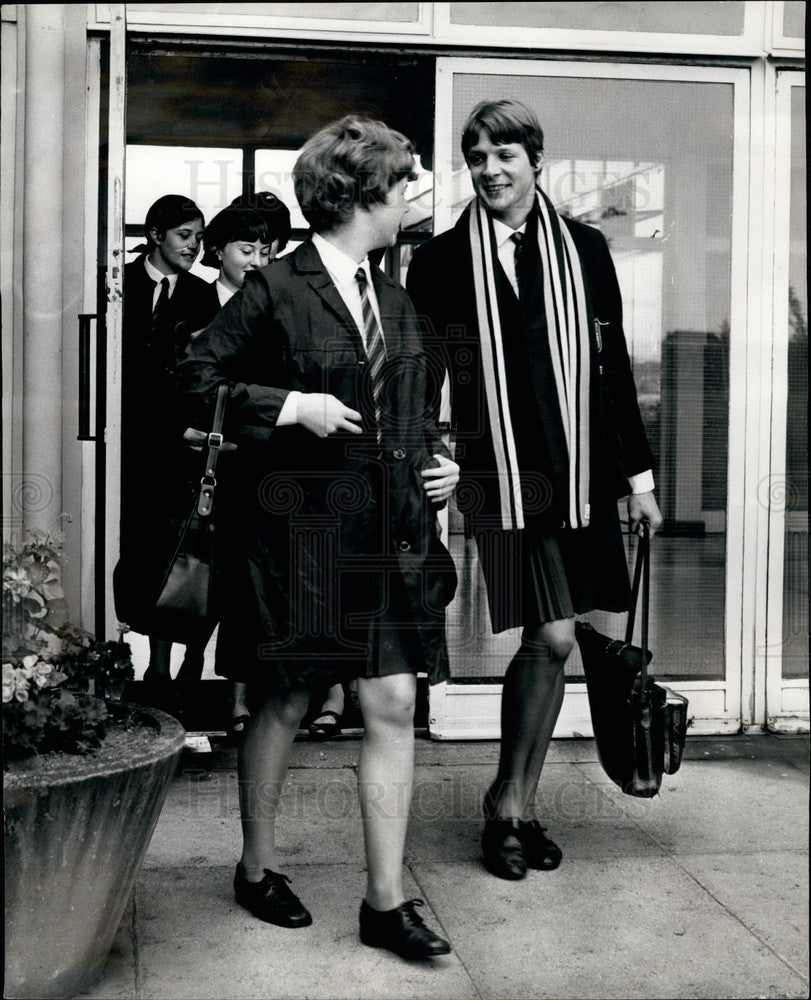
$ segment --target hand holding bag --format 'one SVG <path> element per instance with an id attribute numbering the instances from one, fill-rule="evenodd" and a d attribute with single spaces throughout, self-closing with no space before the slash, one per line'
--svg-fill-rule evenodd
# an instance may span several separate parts
<path id="1" fill-rule="evenodd" d="M 218 387 L 212 429 L 206 439 L 207 451 L 204 471 L 194 503 L 183 523 L 175 546 L 166 568 L 152 617 L 153 624 L 149 634 L 181 643 L 207 640 L 218 620 L 214 505 L 218 456 L 223 444 L 222 430 L 230 387 L 224 383 Z"/>
<path id="2" fill-rule="evenodd" d="M 680 766 L 686 736 L 688 700 L 655 681 L 647 672 L 652 655 L 648 649 L 649 577 L 650 542 L 648 525 L 644 524 L 635 566 L 631 607 L 624 641 L 602 635 L 586 622 L 576 622 L 576 637 L 581 652 L 594 733 L 600 762 L 607 775 L 627 794 L 639 797 L 652 797 L 658 793 L 664 773 L 674 774 Z M 632 646 L 636 610 L 641 587 L 641 646 Z"/>

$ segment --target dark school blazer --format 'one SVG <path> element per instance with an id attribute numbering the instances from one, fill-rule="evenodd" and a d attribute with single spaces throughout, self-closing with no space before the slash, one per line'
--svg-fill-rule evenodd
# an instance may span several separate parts
<path id="1" fill-rule="evenodd" d="M 120 558 L 113 581 L 117 616 L 137 631 L 150 634 L 149 611 L 161 579 L 173 533 L 172 519 L 190 505 L 192 476 L 201 477 L 201 460 L 183 444 L 182 436 L 185 425 L 177 406 L 174 371 L 192 332 L 207 324 L 211 314 L 201 306 L 208 284 L 197 276 L 181 271 L 159 328 L 153 330 L 152 306 L 155 284 L 145 271 L 143 254 L 124 267 L 124 303 L 122 341 Z"/>
<path id="2" fill-rule="evenodd" d="M 208 328 L 192 341 L 178 372 L 181 387 L 192 401 L 208 401 L 221 381 L 233 383 L 227 432 L 237 443 L 239 497 L 231 489 L 232 561 L 221 627 L 230 676 L 280 689 L 307 688 L 330 681 L 342 667 L 351 674 L 366 657 L 366 627 L 370 615 L 390 599 L 390 587 L 404 585 L 411 612 L 411 628 L 431 683 L 448 678 L 448 661 L 444 629 L 444 609 L 456 587 L 453 565 L 437 534 L 436 507 L 426 498 L 419 473 L 436 453 L 449 456 L 431 416 L 432 404 L 427 398 L 426 360 L 414 311 L 404 290 L 374 267 L 372 273 L 386 341 L 381 448 L 377 438 L 368 366 L 361 335 L 310 240 L 246 278 L 245 285 L 221 310 Z M 321 439 L 300 425 L 276 426 L 282 406 L 290 390 L 331 394 L 363 415 L 363 434 L 339 433 Z"/>

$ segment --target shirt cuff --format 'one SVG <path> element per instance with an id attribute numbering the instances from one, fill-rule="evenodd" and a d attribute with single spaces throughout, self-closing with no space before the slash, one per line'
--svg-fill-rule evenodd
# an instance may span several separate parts
<path id="1" fill-rule="evenodd" d="M 630 493 L 635 495 L 653 491 L 655 487 L 652 470 L 647 470 L 638 474 L 627 477 L 630 489 Z"/>
<path id="2" fill-rule="evenodd" d="M 294 390 L 289 392 L 283 404 L 276 422 L 276 426 L 282 426 L 297 424 L 297 418 L 298 400 L 302 393 Z"/>

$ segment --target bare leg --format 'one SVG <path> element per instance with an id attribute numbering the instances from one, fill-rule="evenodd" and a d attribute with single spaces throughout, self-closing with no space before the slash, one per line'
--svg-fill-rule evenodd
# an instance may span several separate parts
<path id="1" fill-rule="evenodd" d="M 501 707 L 501 743 L 499 765 L 491 790 L 499 817 L 528 819 L 534 818 L 534 799 L 551 737 L 561 708 L 564 692 L 564 664 L 574 644 L 574 619 L 566 619 L 543 624 L 536 629 L 525 629 L 520 646 L 505 675 Z"/>
<path id="2" fill-rule="evenodd" d="M 248 881 L 262 880 L 264 868 L 277 871 L 275 824 L 281 793 L 288 769 L 290 753 L 299 725 L 308 705 L 308 695 L 303 692 L 296 692 L 285 698 L 267 698 L 255 713 L 240 745 L 238 755 L 238 770 L 243 841 L 241 861 L 243 874 Z"/>
<path id="3" fill-rule="evenodd" d="M 404 902 L 402 867 L 406 832 L 413 785 L 414 759 L 414 715 L 416 696 L 416 677 L 412 674 L 398 674 L 377 678 L 359 678 L 358 691 L 364 722 L 364 732 L 358 768 L 358 787 L 364 829 L 367 870 L 366 902 L 375 910 L 384 911 L 394 909 Z"/>
<path id="4" fill-rule="evenodd" d="M 339 716 L 343 714 L 345 705 L 345 699 L 343 685 L 338 683 L 330 688 L 322 705 L 320 713 L 312 722 L 317 723 L 324 713 L 329 712 L 333 712 Z"/>

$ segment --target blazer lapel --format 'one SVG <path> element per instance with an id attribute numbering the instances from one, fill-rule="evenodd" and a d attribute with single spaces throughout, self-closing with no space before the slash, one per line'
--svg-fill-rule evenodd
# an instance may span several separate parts
<path id="1" fill-rule="evenodd" d="M 325 268 L 319 254 L 311 240 L 308 240 L 295 251 L 294 263 L 298 273 L 307 277 L 309 285 L 329 309 L 338 319 L 361 357 L 366 355 L 361 334 L 342 298 Z"/>
<path id="2" fill-rule="evenodd" d="M 370 269 L 380 314 L 387 354 L 401 353 L 404 348 L 402 324 L 398 321 L 403 314 L 402 303 L 402 288 L 385 275 L 378 267 L 372 265 Z"/>

